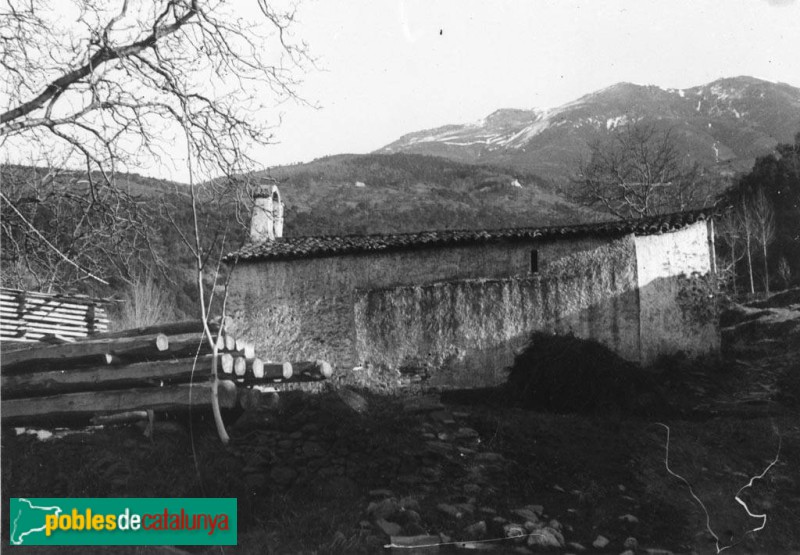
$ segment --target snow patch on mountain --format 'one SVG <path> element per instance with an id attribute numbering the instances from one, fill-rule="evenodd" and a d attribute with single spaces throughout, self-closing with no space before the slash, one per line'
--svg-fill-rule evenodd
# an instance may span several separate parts
<path id="1" fill-rule="evenodd" d="M 627 124 L 628 120 L 626 115 L 623 115 L 611 118 L 608 118 L 606 122 L 606 129 L 609 130 L 613 129 L 621 125 Z"/>
<path id="2" fill-rule="evenodd" d="M 710 86 L 710 93 L 720 100 L 726 100 L 731 99 L 736 100 L 744 97 L 744 92 L 742 88 L 733 88 L 727 87 L 717 84 Z"/>
<path id="3" fill-rule="evenodd" d="M 658 121 L 660 126 L 676 128 L 675 137 L 681 148 L 693 149 L 701 163 L 710 165 L 733 164 L 738 172 L 777 140 L 786 141 L 789 132 L 795 132 L 800 124 L 800 89 L 782 84 L 778 85 L 753 78 L 733 77 L 686 89 L 666 89 L 622 83 L 588 94 L 562 106 L 546 109 L 500 109 L 476 122 L 462 125 L 448 125 L 408 134 L 383 148 L 381 152 L 411 152 L 485 164 L 498 164 L 561 178 L 574 161 L 574 152 L 598 136 L 642 120 Z"/>

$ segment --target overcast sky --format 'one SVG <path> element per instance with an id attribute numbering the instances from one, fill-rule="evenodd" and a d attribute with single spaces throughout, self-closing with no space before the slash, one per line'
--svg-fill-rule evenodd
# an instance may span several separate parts
<path id="1" fill-rule="evenodd" d="M 528 0 L 436 0 L 303 0 L 293 33 L 307 42 L 321 69 L 308 73 L 299 92 L 307 100 L 320 106 L 317 110 L 302 105 L 284 104 L 279 108 L 284 120 L 274 133 L 279 144 L 267 147 L 259 157 L 266 166 L 306 161 L 329 154 L 372 151 L 409 132 L 451 123 L 465 123 L 479 119 L 500 108 L 541 108 L 554 107 L 620 81 L 677 88 L 696 86 L 721 77 L 747 75 L 800 87 L 800 3 L 796 0 L 693 0 L 689 1 L 593 0 L 583 2 Z"/>

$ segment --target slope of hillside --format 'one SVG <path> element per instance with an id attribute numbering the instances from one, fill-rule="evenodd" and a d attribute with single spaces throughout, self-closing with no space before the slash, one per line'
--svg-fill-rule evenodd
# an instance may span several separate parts
<path id="1" fill-rule="evenodd" d="M 543 225 L 591 220 L 598 216 L 592 211 L 579 207 L 560 196 L 547 182 L 529 173 L 464 164 L 429 156 L 398 154 L 390 155 L 373 154 L 329 156 L 306 164 L 277 167 L 257 175 L 269 176 L 278 180 L 286 207 L 286 235 L 383 233 L 455 228 L 491 228 L 528 225 Z"/>
<path id="2" fill-rule="evenodd" d="M 690 158 L 721 172 L 743 171 L 750 168 L 755 157 L 770 152 L 778 142 L 788 142 L 800 128 L 800 89 L 785 84 L 773 83 L 749 77 L 735 77 L 715 81 L 705 85 L 680 90 L 621 83 L 584 96 L 577 100 L 551 110 L 500 110 L 473 124 L 447 126 L 408 134 L 378 151 L 384 153 L 406 152 L 439 156 L 462 162 L 488 164 L 536 174 L 550 179 L 563 180 L 571 175 L 588 142 L 622 124 L 642 119 L 657 121 L 662 127 L 671 128 L 680 149 Z"/>

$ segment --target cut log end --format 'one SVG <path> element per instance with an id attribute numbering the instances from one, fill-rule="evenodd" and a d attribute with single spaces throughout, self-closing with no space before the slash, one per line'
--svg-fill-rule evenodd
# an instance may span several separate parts
<path id="1" fill-rule="evenodd" d="M 169 349 L 169 338 L 165 334 L 161 333 L 156 336 L 156 346 L 159 351 L 163 352 Z"/>
<path id="2" fill-rule="evenodd" d="M 235 349 L 240 352 L 245 350 L 246 342 L 243 338 L 235 338 Z"/>
<path id="3" fill-rule="evenodd" d="M 229 374 L 233 373 L 234 367 L 234 358 L 231 354 L 227 353 L 223 353 L 220 357 L 220 361 L 223 373 Z"/>
<path id="4" fill-rule="evenodd" d="M 252 368 L 253 376 L 257 379 L 262 379 L 264 376 L 264 364 L 262 360 L 257 358 L 252 361 Z"/>
<path id="5" fill-rule="evenodd" d="M 315 361 L 320 375 L 327 379 L 332 376 L 333 370 L 331 364 L 325 361 L 319 360 Z"/>
<path id="6" fill-rule="evenodd" d="M 235 357 L 233 366 L 235 375 L 241 377 L 245 376 L 247 366 L 246 361 L 244 357 Z"/>
<path id="7" fill-rule="evenodd" d="M 229 351 L 235 351 L 236 349 L 236 341 L 235 337 L 229 334 L 225 334 L 224 338 L 225 344 L 225 349 Z"/>

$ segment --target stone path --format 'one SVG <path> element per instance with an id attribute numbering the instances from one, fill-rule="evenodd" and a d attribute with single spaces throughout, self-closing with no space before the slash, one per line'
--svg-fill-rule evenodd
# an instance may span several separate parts
<path id="1" fill-rule="evenodd" d="M 572 552 L 591 551 L 634 552 L 638 544 L 633 536 L 610 546 L 604 537 L 575 539 L 572 527 L 549 517 L 544 506 L 534 503 L 499 511 L 490 504 L 496 493 L 512 486 L 513 464 L 500 453 L 492 451 L 478 432 L 469 425 L 470 413 L 446 409 L 435 395 L 411 397 L 383 407 L 384 416 L 373 419 L 347 407 L 354 402 L 352 391 L 337 402 L 335 396 L 305 397 L 280 403 L 244 416 L 232 430 L 232 446 L 242 459 L 246 482 L 254 495 L 274 490 L 290 492 L 295 488 L 314 487 L 324 499 L 359 499 L 364 505 L 363 517 L 359 524 L 369 546 L 377 550 L 392 544 L 400 553 L 433 553 L 440 549 L 511 549 L 520 553 L 552 549 Z M 391 443 L 397 437 L 406 438 L 406 444 Z"/>

